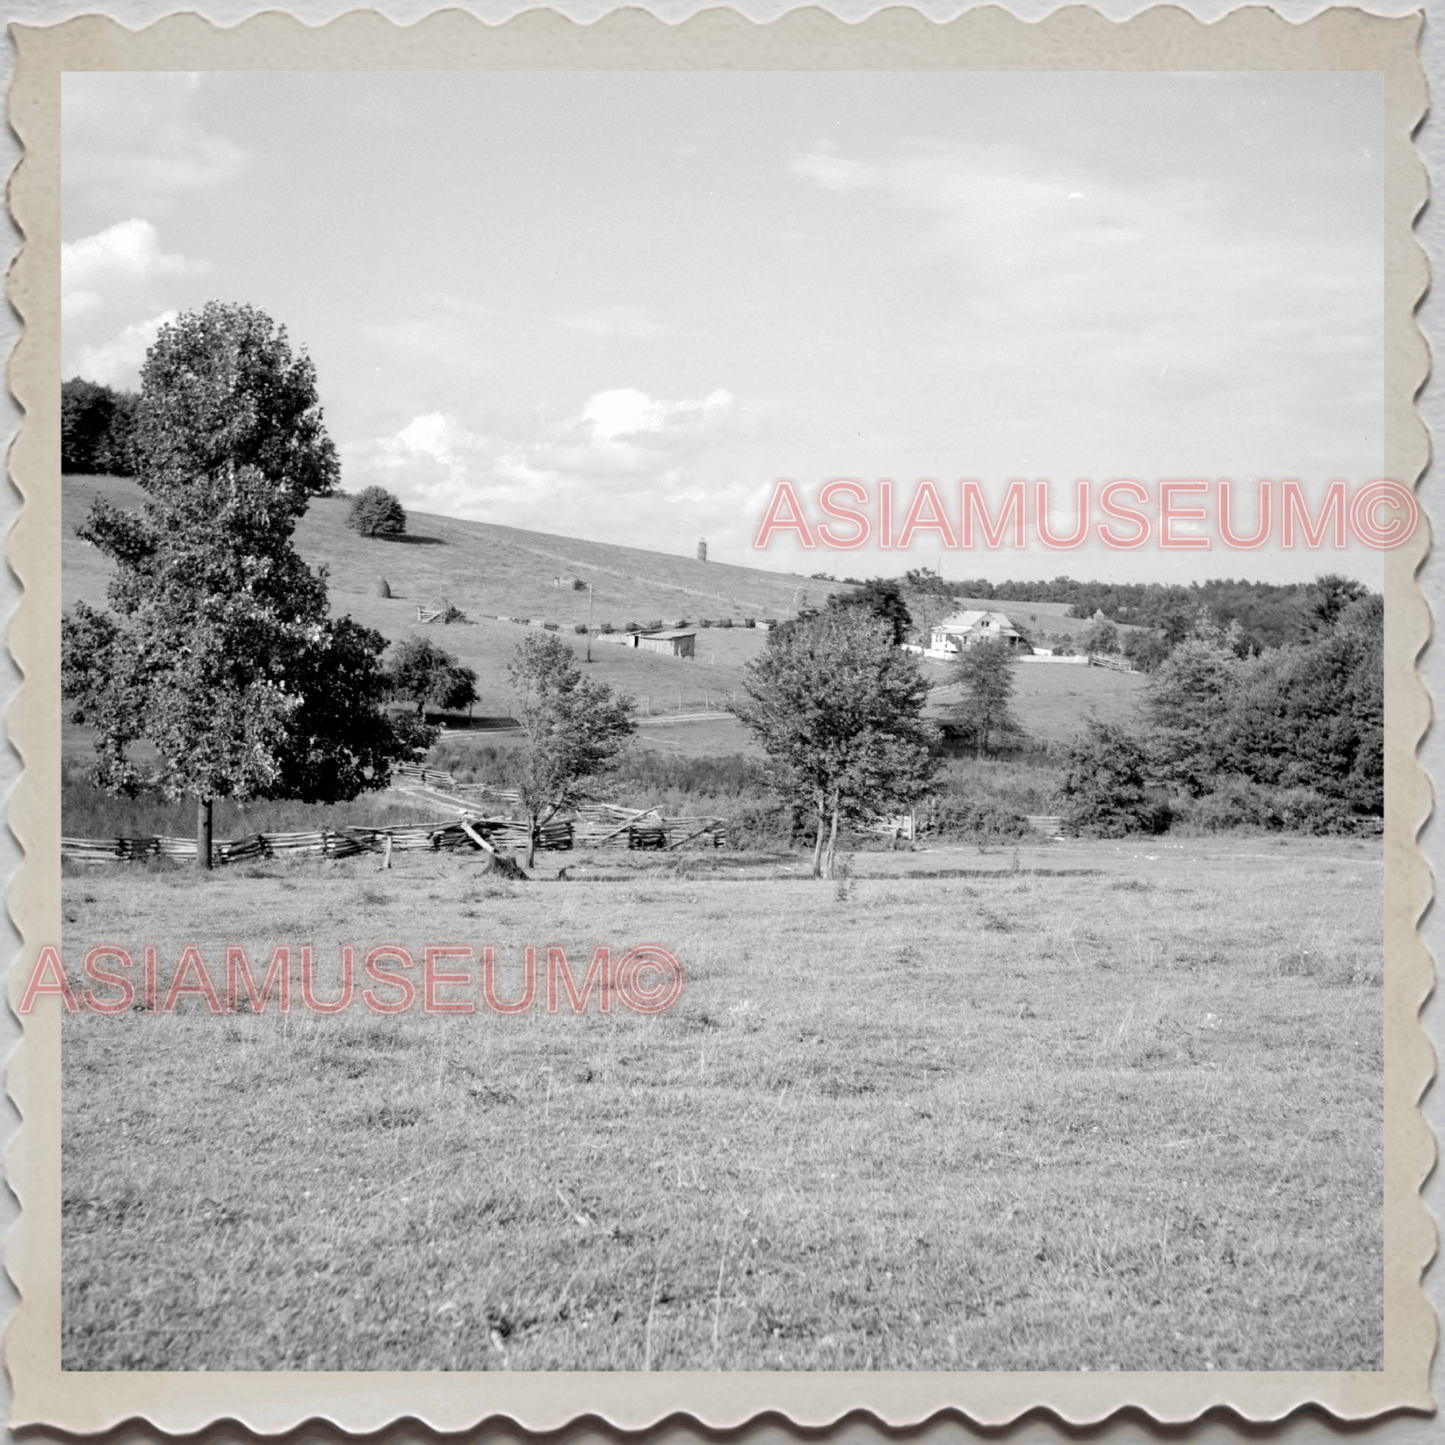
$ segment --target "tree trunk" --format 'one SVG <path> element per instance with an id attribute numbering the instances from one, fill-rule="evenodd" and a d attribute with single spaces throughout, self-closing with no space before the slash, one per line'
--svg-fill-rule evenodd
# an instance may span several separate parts
<path id="1" fill-rule="evenodd" d="M 838 804 L 835 800 L 831 818 L 831 825 L 824 866 L 824 876 L 829 879 L 833 877 L 839 816 Z"/>
<path id="2" fill-rule="evenodd" d="M 533 868 L 538 829 L 538 814 L 528 814 L 528 836 L 526 853 L 525 866 L 529 870 Z"/>
<path id="3" fill-rule="evenodd" d="M 824 833 L 825 811 L 820 804 L 817 808 L 815 843 L 811 876 L 816 879 L 822 877 L 821 863 L 824 844 Z"/>
<path id="4" fill-rule="evenodd" d="M 197 850 L 198 868 L 209 871 L 212 866 L 212 799 L 208 797 L 197 797 Z"/>

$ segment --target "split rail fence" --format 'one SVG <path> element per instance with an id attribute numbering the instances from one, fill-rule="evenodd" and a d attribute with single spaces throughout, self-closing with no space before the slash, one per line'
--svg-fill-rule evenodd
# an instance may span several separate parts
<path id="1" fill-rule="evenodd" d="M 526 851 L 528 829 L 525 820 L 466 815 L 445 822 L 376 828 L 355 827 L 289 833 L 253 834 L 237 840 L 213 842 L 213 859 L 220 864 L 298 856 L 346 857 L 365 852 L 384 852 L 389 839 L 391 851 Z M 699 817 L 666 818 L 656 810 L 635 810 L 597 804 L 584 807 L 571 819 L 549 821 L 537 830 L 538 851 L 565 851 L 606 847 L 666 850 L 687 846 L 718 847 L 725 841 L 725 820 Z M 93 839 L 62 837 L 61 857 L 76 862 L 137 861 L 152 857 L 196 858 L 197 844 L 194 838 L 160 837 Z"/>

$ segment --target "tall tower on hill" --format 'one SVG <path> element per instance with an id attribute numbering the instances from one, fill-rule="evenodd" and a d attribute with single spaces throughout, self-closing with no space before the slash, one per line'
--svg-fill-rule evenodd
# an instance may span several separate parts
<path id="1" fill-rule="evenodd" d="M 705 538 L 698 541 L 696 555 L 698 561 L 707 562 L 707 543 Z"/>

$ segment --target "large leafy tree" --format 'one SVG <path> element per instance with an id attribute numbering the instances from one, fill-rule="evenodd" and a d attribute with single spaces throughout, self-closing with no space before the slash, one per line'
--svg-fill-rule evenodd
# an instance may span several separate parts
<path id="1" fill-rule="evenodd" d="M 582 675 L 573 649 L 554 635 L 527 636 L 519 645 L 507 671 L 513 691 L 513 707 L 526 741 L 518 792 L 529 826 L 526 866 L 532 866 L 539 829 L 559 812 L 588 799 L 587 783 L 611 766 L 636 729 L 632 699 Z"/>
<path id="2" fill-rule="evenodd" d="M 385 639 L 347 618 L 329 618 L 324 575 L 310 571 L 292 547 L 292 532 L 312 496 L 333 490 L 340 472 L 335 450 L 324 430 L 311 361 L 292 352 L 285 331 L 253 307 L 215 302 L 162 328 L 144 364 L 135 438 L 137 477 L 148 498 L 139 514 L 100 501 L 78 534 L 115 561 L 107 611 L 79 603 L 62 624 L 62 685 L 73 719 L 96 727 L 96 781 L 117 793 L 153 784 L 169 797 L 195 796 L 199 864 L 209 868 L 212 800 L 217 797 L 343 800 L 384 784 L 405 747 L 381 710 L 389 685 L 378 663 Z M 141 741 L 152 744 L 159 761 L 142 766 L 131 750 Z"/>
<path id="3" fill-rule="evenodd" d="M 1239 682 L 1221 742 L 1225 767 L 1267 785 L 1311 788 L 1367 814 L 1383 810 L 1383 599 L 1366 592 L 1337 613 L 1333 624 L 1307 642 L 1274 649 L 1241 665 Z"/>
<path id="4" fill-rule="evenodd" d="M 960 687 L 961 698 L 951 711 L 951 718 L 964 734 L 974 742 L 978 758 L 988 753 L 991 742 L 1023 736 L 1023 729 L 1010 708 L 1016 679 L 1013 651 L 1003 641 L 990 641 L 965 646 L 952 668 L 951 680 Z"/>
<path id="5" fill-rule="evenodd" d="M 812 876 L 832 876 L 839 822 L 843 818 L 877 816 L 910 803 L 924 791 L 939 765 L 930 750 L 936 734 L 921 714 L 929 687 L 913 656 L 895 645 L 892 625 L 858 607 L 837 608 L 770 634 L 767 650 L 749 665 L 736 713 L 760 741 L 769 757 L 769 783 L 787 802 L 812 810 L 817 823 Z"/>

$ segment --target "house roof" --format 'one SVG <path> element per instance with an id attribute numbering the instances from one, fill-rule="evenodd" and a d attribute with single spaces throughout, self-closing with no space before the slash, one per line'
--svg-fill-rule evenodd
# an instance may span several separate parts
<path id="1" fill-rule="evenodd" d="M 646 632 L 639 634 L 645 639 L 659 639 L 674 640 L 695 637 L 695 631 L 690 629 L 686 630 L 669 629 L 663 630 Z"/>
<path id="2" fill-rule="evenodd" d="M 946 617 L 936 625 L 933 630 L 951 633 L 971 632 L 987 623 L 986 630 L 995 631 L 1004 635 L 1019 635 L 1007 616 L 1001 612 L 980 610 L 966 610 Z"/>

